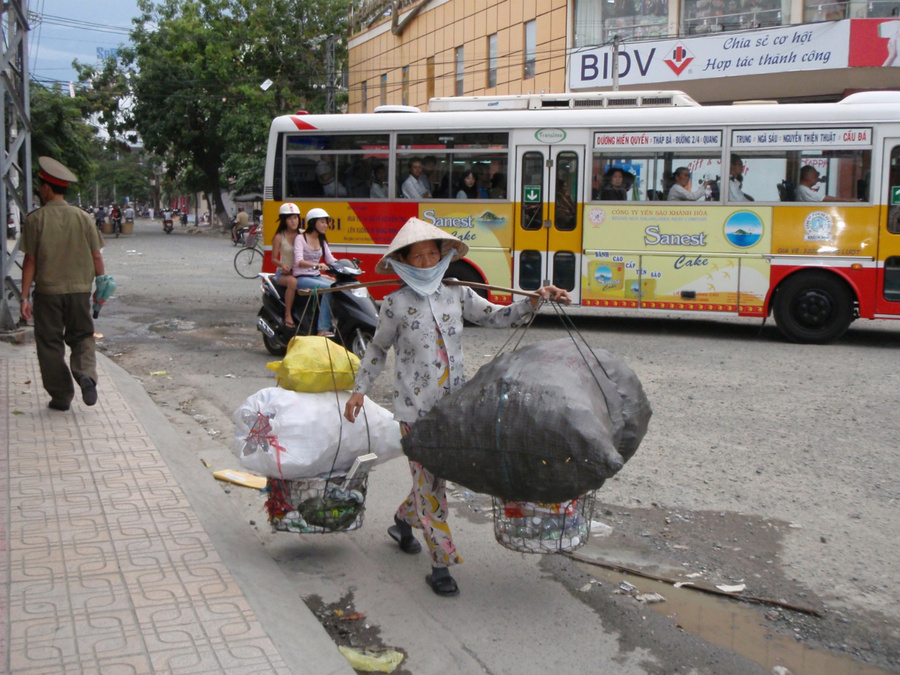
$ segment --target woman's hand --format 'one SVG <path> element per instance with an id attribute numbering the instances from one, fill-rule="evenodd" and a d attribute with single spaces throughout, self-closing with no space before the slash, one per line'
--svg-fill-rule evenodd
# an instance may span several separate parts
<path id="1" fill-rule="evenodd" d="M 537 297 L 532 297 L 531 300 L 534 307 L 537 307 L 541 300 L 549 300 L 567 305 L 571 303 L 571 297 L 568 291 L 559 288 L 554 285 L 549 285 L 540 288 L 536 291 Z"/>
<path id="2" fill-rule="evenodd" d="M 292 271 L 292 269 L 289 265 L 283 264 L 281 267 L 282 273 L 285 274 L 290 275 Z"/>
<path id="3" fill-rule="evenodd" d="M 363 406 L 364 402 L 364 395 L 357 392 L 351 395 L 345 406 L 344 416 L 349 422 L 353 423 Z"/>

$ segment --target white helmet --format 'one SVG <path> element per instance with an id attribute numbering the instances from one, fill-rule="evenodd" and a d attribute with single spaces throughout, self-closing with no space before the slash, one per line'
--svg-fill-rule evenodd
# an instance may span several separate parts
<path id="1" fill-rule="evenodd" d="M 330 218 L 329 214 L 325 210 L 321 208 L 313 208 L 308 211 L 305 219 L 308 224 L 312 220 L 322 218 Z"/>
<path id="2" fill-rule="evenodd" d="M 292 202 L 287 202 L 282 205 L 279 210 L 279 215 L 300 215 L 300 211 L 296 204 Z"/>

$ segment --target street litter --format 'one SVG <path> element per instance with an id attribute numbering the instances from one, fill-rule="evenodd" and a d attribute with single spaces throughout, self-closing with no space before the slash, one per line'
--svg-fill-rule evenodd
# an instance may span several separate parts
<path id="1" fill-rule="evenodd" d="M 666 598 L 658 593 L 645 593 L 635 595 L 635 599 L 640 602 L 648 604 L 654 604 L 659 603 L 666 602 Z"/>
<path id="2" fill-rule="evenodd" d="M 151 376 L 163 376 L 167 375 L 167 371 L 165 370 L 161 370 L 157 371 L 150 371 L 149 374 Z"/>
<path id="3" fill-rule="evenodd" d="M 622 593 L 633 594 L 638 590 L 635 586 L 626 581 L 622 581 L 618 587 L 618 591 L 621 591 Z"/>
<path id="4" fill-rule="evenodd" d="M 400 651 L 389 649 L 378 652 L 370 650 L 364 650 L 343 646 L 338 646 L 339 651 L 343 654 L 352 667 L 356 670 L 367 672 L 377 672 L 392 673 L 403 660 L 404 656 Z"/>
<path id="5" fill-rule="evenodd" d="M 721 584 L 723 585 L 716 585 L 716 588 L 723 592 L 728 593 L 737 593 L 742 591 L 746 588 L 746 584 L 728 585 Z"/>
<path id="6" fill-rule="evenodd" d="M 265 488 L 267 482 L 265 477 L 260 476 L 245 472 L 229 470 L 221 470 L 213 472 L 213 477 L 219 480 L 259 490 Z M 210 465 L 201 459 L 208 468 Z"/>
<path id="7" fill-rule="evenodd" d="M 590 521 L 590 532 L 592 536 L 607 536 L 611 535 L 613 531 L 612 527 L 606 524 L 595 520 Z"/>

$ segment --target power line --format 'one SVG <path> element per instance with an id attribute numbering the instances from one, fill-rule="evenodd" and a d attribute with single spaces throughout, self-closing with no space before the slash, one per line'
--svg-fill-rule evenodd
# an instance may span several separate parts
<path id="1" fill-rule="evenodd" d="M 65 27 L 95 32 L 115 33 L 125 35 L 130 35 L 132 29 L 119 26 L 115 26 L 65 17 L 45 14 L 29 13 L 29 19 L 34 22 L 50 25 Z"/>

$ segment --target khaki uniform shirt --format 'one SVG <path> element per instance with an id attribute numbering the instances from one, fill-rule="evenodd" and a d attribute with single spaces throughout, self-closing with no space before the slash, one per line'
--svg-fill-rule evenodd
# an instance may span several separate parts
<path id="1" fill-rule="evenodd" d="M 69 205 L 63 200 L 54 199 L 26 216 L 22 236 L 22 248 L 24 253 L 32 255 L 36 258 L 35 283 L 35 292 L 45 294 L 90 293 L 95 275 L 93 253 L 101 250 L 104 242 L 92 218 L 80 209 Z"/>

